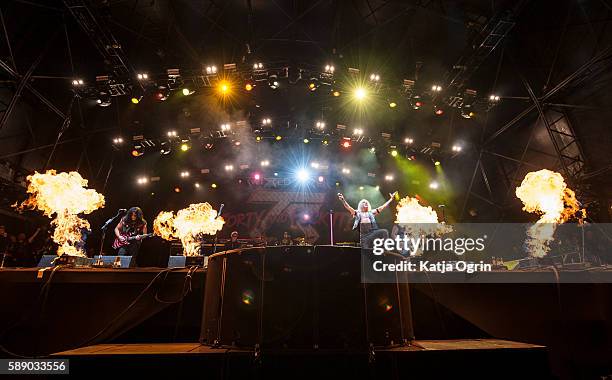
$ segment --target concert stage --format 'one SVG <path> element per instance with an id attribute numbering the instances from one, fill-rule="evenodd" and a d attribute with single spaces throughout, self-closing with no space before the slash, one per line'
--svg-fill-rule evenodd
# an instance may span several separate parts
<path id="1" fill-rule="evenodd" d="M 342 371 L 349 367 L 360 375 L 372 369 L 368 362 L 369 348 L 362 343 L 375 341 L 376 368 L 381 371 L 392 365 L 401 373 L 434 363 L 431 368 L 455 374 L 469 363 L 485 371 L 494 369 L 525 377 L 522 371 L 534 364 L 543 371 L 548 364 L 555 375 L 586 377 L 612 372 L 612 349 L 606 337 L 612 332 L 612 296 L 611 271 L 605 269 L 559 272 L 557 276 L 581 276 L 582 283 L 528 283 L 535 273 L 555 275 L 551 269 L 481 273 L 473 283 L 438 283 L 434 275 L 430 282 L 410 283 L 405 295 L 401 286 L 365 287 L 359 281 L 359 248 L 319 247 L 255 248 L 222 253 L 210 258 L 208 268 L 161 269 L 157 268 L 118 269 L 0 269 L 0 284 L 5 294 L 0 301 L 2 333 L 0 343 L 5 350 L 26 357 L 62 353 L 75 358 L 71 368 L 104 368 L 105 364 L 119 363 L 136 366 L 147 358 L 147 368 L 154 369 L 167 364 L 209 368 L 216 374 L 230 366 L 241 374 L 261 367 L 253 367 L 255 344 L 260 344 L 263 367 L 283 368 L 316 359 L 325 366 L 342 357 L 336 369 Z M 376 291 L 390 292 L 388 312 L 377 310 L 378 302 L 367 302 Z M 226 281 L 224 306 L 204 307 L 204 299 L 212 300 L 220 294 L 218 284 L 223 276 Z M 411 322 L 398 311 L 407 309 L 396 301 L 410 299 Z M 494 339 L 523 342 L 537 346 L 501 342 Z M 331 264 L 340 262 L 342 270 L 333 271 Z M 217 331 L 221 309 L 225 317 Z M 366 326 L 372 327 L 366 336 Z"/>

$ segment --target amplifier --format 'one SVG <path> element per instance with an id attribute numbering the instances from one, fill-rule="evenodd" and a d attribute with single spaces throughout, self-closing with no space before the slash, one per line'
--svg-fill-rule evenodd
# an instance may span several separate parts
<path id="1" fill-rule="evenodd" d="M 62 265 L 76 267 L 91 267 L 92 263 L 92 259 L 86 257 L 66 255 L 57 256 L 55 255 L 45 255 L 41 257 L 37 266 L 40 267 L 50 267 L 58 265 Z"/>

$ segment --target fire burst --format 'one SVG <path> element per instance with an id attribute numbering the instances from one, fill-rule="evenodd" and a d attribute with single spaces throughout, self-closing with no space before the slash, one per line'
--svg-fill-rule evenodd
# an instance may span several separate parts
<path id="1" fill-rule="evenodd" d="M 541 214 L 540 219 L 532 226 L 527 231 L 528 238 L 526 243 L 531 257 L 544 257 L 550 249 L 549 245 L 552 240 L 557 225 L 565 222 L 574 216 L 581 222 L 586 216 L 585 210 L 581 209 L 573 191 L 568 188 L 561 174 L 547 169 L 543 169 L 538 171 L 527 173 L 520 186 L 516 188 L 516 195 L 524 204 L 523 210 L 532 213 Z"/>
<path id="2" fill-rule="evenodd" d="M 104 207 L 105 200 L 103 195 L 92 189 L 86 189 L 88 182 L 77 172 L 62 172 L 58 173 L 54 170 L 47 170 L 45 174 L 36 172 L 27 177 L 28 185 L 27 191 L 30 195 L 28 199 L 18 206 L 18 209 L 38 209 L 50 218 L 54 218 L 51 223 L 54 227 L 53 241 L 59 245 L 57 255 L 85 256 L 85 253 L 75 247 L 82 237 L 81 229 L 90 229 L 89 221 L 79 218 L 78 214 L 89 214 L 97 209 Z"/>
<path id="3" fill-rule="evenodd" d="M 154 233 L 166 240 L 180 239 L 184 250 L 184 254 L 188 256 L 200 255 L 200 243 L 203 235 L 207 234 L 212 235 L 221 229 L 224 223 L 222 218 L 217 216 L 217 211 L 213 209 L 209 203 L 198 203 L 196 204 L 190 204 L 188 208 L 179 210 L 176 215 L 171 211 L 163 211 L 158 214 L 154 221 L 153 225 Z"/>
<path id="4" fill-rule="evenodd" d="M 404 227 L 407 234 L 412 236 L 419 235 L 438 235 L 449 232 L 453 229 L 449 226 L 444 224 L 439 221 L 438 216 L 435 210 L 428 206 L 422 206 L 417 198 L 408 196 L 400 200 L 396 208 L 397 211 L 395 223 L 400 224 Z"/>

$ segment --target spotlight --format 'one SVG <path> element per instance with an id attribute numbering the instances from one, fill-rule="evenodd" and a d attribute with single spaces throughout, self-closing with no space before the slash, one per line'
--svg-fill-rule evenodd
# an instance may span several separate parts
<path id="1" fill-rule="evenodd" d="M 145 153 L 141 150 L 137 149 L 133 149 L 131 153 L 132 156 L 134 157 L 138 157 L 143 155 Z"/>
<path id="2" fill-rule="evenodd" d="M 315 169 L 318 169 L 320 166 L 318 162 L 312 162 L 310 166 Z"/>
<path id="3" fill-rule="evenodd" d="M 180 177 L 182 178 L 186 178 L 189 177 L 190 173 L 187 171 L 181 171 L 180 173 Z"/>
<path id="4" fill-rule="evenodd" d="M 181 188 L 177 186 L 174 188 L 174 192 L 176 193 L 180 193 L 181 192 Z"/>
<path id="5" fill-rule="evenodd" d="M 306 169 L 302 168 L 303 169 L 299 169 L 296 174 L 296 177 L 298 181 L 303 183 L 309 180 L 310 178 L 310 174 Z"/>
<path id="6" fill-rule="evenodd" d="M 205 70 L 206 70 L 206 74 L 210 75 L 218 73 L 217 72 L 217 67 L 213 65 L 211 66 L 207 66 Z"/>
<path id="7" fill-rule="evenodd" d="M 310 219 L 310 215 L 308 214 L 303 214 L 303 219 L 307 221 L 308 220 Z"/>
<path id="8" fill-rule="evenodd" d="M 231 91 L 231 85 L 228 81 L 224 80 L 220 82 L 219 83 L 217 89 L 219 93 L 223 96 L 228 95 Z"/>
<path id="9" fill-rule="evenodd" d="M 230 124 L 225 123 L 227 124 L 222 124 L 221 127 L 221 131 L 230 131 L 231 129 L 231 128 Z"/>
<path id="10" fill-rule="evenodd" d="M 188 96 L 194 93 L 194 91 L 192 91 L 188 88 L 184 88 L 182 89 L 182 93 L 184 96 Z"/>
<path id="11" fill-rule="evenodd" d="M 253 177 L 255 181 L 259 181 L 261 178 L 261 174 L 259 173 L 254 173 Z"/>
<path id="12" fill-rule="evenodd" d="M 362 136 L 363 134 L 363 129 L 359 128 L 355 128 L 353 131 L 353 134 L 357 136 Z"/>
<path id="13" fill-rule="evenodd" d="M 389 103 L 389 107 L 391 108 L 395 108 L 397 107 L 397 103 L 392 101 Z"/>
<path id="14" fill-rule="evenodd" d="M 160 101 L 165 101 L 169 96 L 168 92 L 166 91 L 161 91 L 161 90 L 155 93 L 155 98 Z"/>
<path id="15" fill-rule="evenodd" d="M 335 70 L 335 67 L 333 65 L 327 64 L 324 69 L 325 72 L 328 73 L 333 74 Z"/>
<path id="16" fill-rule="evenodd" d="M 436 115 L 440 116 L 444 114 L 444 110 L 441 108 L 436 108 L 435 113 Z"/>
<path id="17" fill-rule="evenodd" d="M 341 146 L 346 149 L 350 148 L 352 144 L 351 143 L 350 139 L 346 138 L 342 140 Z"/>
<path id="18" fill-rule="evenodd" d="M 109 94 L 100 94 L 100 98 L 97 99 L 96 102 L 100 107 L 107 107 L 111 105 L 112 104 L 112 100 Z"/>
<path id="19" fill-rule="evenodd" d="M 440 161 L 435 161 L 434 164 L 436 166 L 440 166 L 441 165 Z"/>
<path id="20" fill-rule="evenodd" d="M 390 174 L 387 174 L 385 177 L 385 181 L 392 181 L 394 180 L 394 176 Z"/>
<path id="21" fill-rule="evenodd" d="M 177 132 L 173 130 L 169 131 L 167 133 L 168 138 L 169 137 L 175 137 L 177 136 Z"/>
<path id="22" fill-rule="evenodd" d="M 76 79 L 72 80 L 72 85 L 75 86 L 82 86 L 84 83 L 85 82 L 81 79 Z"/>
<path id="23" fill-rule="evenodd" d="M 311 141 L 307 138 L 304 138 L 303 140 L 304 144 L 307 144 Z"/>
<path id="24" fill-rule="evenodd" d="M 439 188 L 439 184 L 436 182 L 434 181 L 429 184 L 429 188 L 435 190 Z"/>
<path id="25" fill-rule="evenodd" d="M 142 98 L 142 96 L 137 96 L 139 97 L 133 97 L 131 98 L 131 102 L 134 104 L 138 104 Z"/>
<path id="26" fill-rule="evenodd" d="M 263 63 L 259 62 L 258 63 L 254 63 L 253 65 L 253 69 L 255 70 L 259 70 L 263 69 Z"/>
<path id="27" fill-rule="evenodd" d="M 364 186 L 359 186 L 359 190 L 362 191 L 364 190 Z"/>
<path id="28" fill-rule="evenodd" d="M 318 178 L 318 182 L 321 183 L 325 182 L 324 181 L 324 177 L 323 176 L 319 176 Z"/>
<path id="29" fill-rule="evenodd" d="M 234 166 L 230 164 L 226 164 L 228 165 L 225 165 L 225 171 L 232 171 L 234 170 Z"/>
<path id="30" fill-rule="evenodd" d="M 336 90 L 332 92 L 332 94 L 334 97 L 338 97 L 342 94 L 338 91 Z"/>
<path id="31" fill-rule="evenodd" d="M 140 80 L 147 80 L 148 78 L 148 74 L 146 73 L 138 73 L 137 75 L 137 79 Z"/>
<path id="32" fill-rule="evenodd" d="M 277 177 L 278 177 L 278 173 L 276 172 L 274 172 L 274 176 Z"/>
<path id="33" fill-rule="evenodd" d="M 432 87 L 432 91 L 437 92 L 438 92 L 442 91 L 442 87 L 438 85 L 433 85 Z"/>
<path id="34" fill-rule="evenodd" d="M 376 148 L 374 147 L 370 147 L 369 149 L 370 153 L 374 154 L 376 152 Z"/>
<path id="35" fill-rule="evenodd" d="M 278 80 L 278 76 L 273 74 L 268 77 L 268 86 L 272 89 L 274 90 L 278 88 L 280 84 Z"/>
<path id="36" fill-rule="evenodd" d="M 190 146 L 188 144 L 184 143 L 182 145 L 181 143 L 180 149 L 181 147 L 181 151 L 185 152 L 189 150 L 190 148 Z"/>
<path id="37" fill-rule="evenodd" d="M 314 78 L 311 78 L 309 83 L 308 86 L 309 90 L 312 91 L 316 91 L 319 87 L 320 86 L 319 81 L 318 79 L 313 77 Z"/>
<path id="38" fill-rule="evenodd" d="M 142 185 L 147 184 L 148 182 L 148 178 L 146 177 L 138 177 L 137 180 L 137 184 Z"/>
<path id="39" fill-rule="evenodd" d="M 264 118 L 262 121 L 262 125 L 270 125 L 271 123 L 271 119 L 269 118 Z"/>
<path id="40" fill-rule="evenodd" d="M 362 87 L 359 87 L 354 90 L 354 98 L 359 101 L 361 101 L 365 99 L 367 95 L 367 93 L 366 89 Z"/>
<path id="41" fill-rule="evenodd" d="M 317 121 L 315 125 L 317 129 L 321 130 L 325 129 L 325 122 L 319 121 Z"/>
<path id="42" fill-rule="evenodd" d="M 411 144 L 415 141 L 412 138 L 408 137 L 407 136 L 404 140 L 404 143 L 407 144 Z"/>
<path id="43" fill-rule="evenodd" d="M 277 135 L 275 138 L 277 142 L 278 141 L 282 140 L 282 136 L 281 135 Z"/>
<path id="44" fill-rule="evenodd" d="M 346 168 L 342 168 L 342 170 L 341 170 L 343 174 L 350 174 L 351 170 L 350 172 L 350 169 Z"/>
<path id="45" fill-rule="evenodd" d="M 398 151 L 394 149 L 393 148 L 390 153 L 392 157 L 397 157 L 398 155 Z"/>
<path id="46" fill-rule="evenodd" d="M 452 151 L 455 152 L 460 152 L 462 150 L 462 146 L 458 145 L 453 145 L 452 147 Z"/>
<path id="47" fill-rule="evenodd" d="M 494 102 L 498 102 L 500 99 L 501 98 L 497 95 L 492 95 L 494 94 L 490 95 L 489 100 L 489 101 Z"/>
<path id="48" fill-rule="evenodd" d="M 419 100 L 418 100 L 416 101 L 415 101 L 413 105 L 413 109 L 416 110 L 420 109 L 423 105 L 423 102 Z"/>
<path id="49" fill-rule="evenodd" d="M 211 188 L 215 189 L 216 187 L 217 189 L 217 184 L 216 183 L 212 183 L 211 186 Z"/>
<path id="50" fill-rule="evenodd" d="M 377 74 L 371 74 L 370 77 L 370 81 L 377 82 L 380 80 L 380 76 Z"/>
<path id="51" fill-rule="evenodd" d="M 329 143 L 330 142 L 326 139 L 323 139 L 322 141 L 322 145 L 323 145 L 327 146 Z"/>
<path id="52" fill-rule="evenodd" d="M 256 141 L 258 142 L 262 141 L 262 137 L 260 136 L 256 136 Z"/>
<path id="53" fill-rule="evenodd" d="M 199 189 L 201 186 L 198 182 L 195 182 L 194 185 L 195 188 Z"/>
<path id="54" fill-rule="evenodd" d="M 123 138 L 121 137 L 117 137 L 113 139 L 113 143 L 116 145 L 122 144 L 123 142 Z"/>
<path id="55" fill-rule="evenodd" d="M 268 164 L 270 164 L 268 160 L 264 160 L 260 162 L 260 166 L 262 167 L 266 167 L 270 165 Z"/>
<path id="56" fill-rule="evenodd" d="M 252 91 L 252 90 L 254 87 L 254 85 L 250 83 L 246 83 L 245 86 L 245 90 L 248 91 Z"/>

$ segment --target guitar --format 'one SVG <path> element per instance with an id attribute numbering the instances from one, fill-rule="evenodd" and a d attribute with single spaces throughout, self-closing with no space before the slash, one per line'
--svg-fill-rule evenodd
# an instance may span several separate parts
<path id="1" fill-rule="evenodd" d="M 111 248 L 116 249 L 129 245 L 131 241 L 138 240 L 142 240 L 146 238 L 150 237 L 154 235 L 154 233 L 150 233 L 146 234 L 136 235 L 131 236 L 127 235 L 121 235 L 125 238 L 123 241 L 116 237 L 113 243 Z"/>

